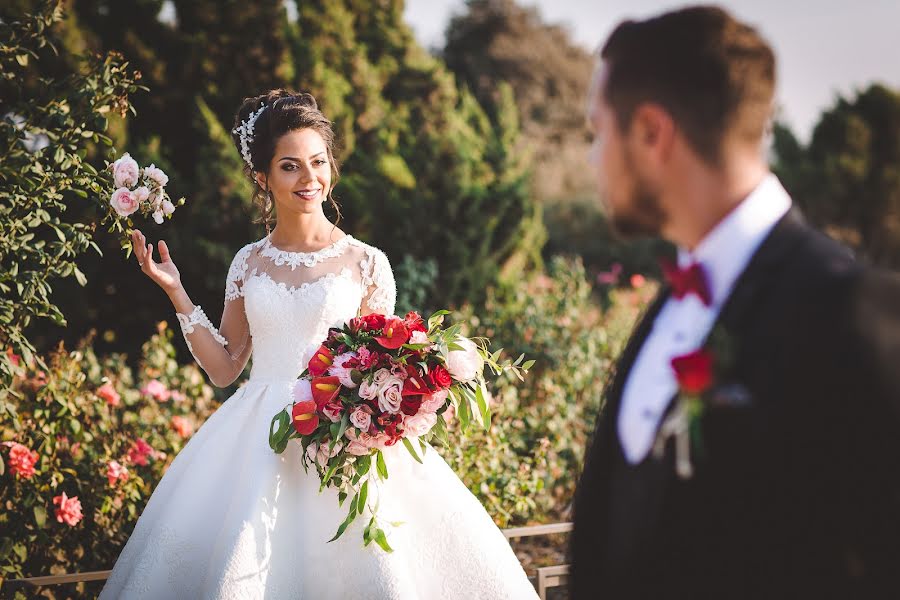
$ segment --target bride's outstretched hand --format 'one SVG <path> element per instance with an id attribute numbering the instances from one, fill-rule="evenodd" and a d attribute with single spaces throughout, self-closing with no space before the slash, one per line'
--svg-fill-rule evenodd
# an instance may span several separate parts
<path id="1" fill-rule="evenodd" d="M 175 291 L 181 288 L 180 274 L 170 255 L 167 245 L 164 240 L 159 240 L 160 263 L 153 260 L 153 244 L 148 244 L 145 237 L 139 230 L 135 229 L 131 236 L 135 256 L 142 271 L 152 280 L 168 293 Z"/>

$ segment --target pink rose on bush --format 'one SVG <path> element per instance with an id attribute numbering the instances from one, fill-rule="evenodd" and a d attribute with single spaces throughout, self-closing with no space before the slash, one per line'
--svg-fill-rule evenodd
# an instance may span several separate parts
<path id="1" fill-rule="evenodd" d="M 148 395 L 160 402 L 165 402 L 169 400 L 170 396 L 170 392 L 163 383 L 156 379 L 153 379 L 144 386 L 141 390 L 143 394 Z"/>
<path id="2" fill-rule="evenodd" d="M 95 392 L 97 396 L 106 401 L 107 404 L 112 407 L 116 407 L 120 406 L 120 396 L 111 383 L 105 383 L 99 388 Z"/>
<path id="3" fill-rule="evenodd" d="M 123 217 L 127 217 L 137 211 L 139 206 L 137 199 L 133 192 L 124 187 L 119 187 L 112 195 L 110 199 L 110 203 L 116 213 Z"/>
<path id="4" fill-rule="evenodd" d="M 169 215 L 173 214 L 175 210 L 175 205 L 169 200 L 167 199 L 162 201 L 161 205 L 163 214 L 165 215 Z"/>
<path id="5" fill-rule="evenodd" d="M 9 447 L 8 466 L 11 474 L 21 478 L 29 479 L 34 476 L 35 472 L 34 467 L 39 458 L 38 453 L 17 442 L 4 442 L 3 445 Z"/>
<path id="6" fill-rule="evenodd" d="M 435 413 L 442 407 L 443 407 L 449 395 L 449 389 L 441 389 L 429 395 L 424 396 L 420 407 L 420 410 L 427 413 Z"/>
<path id="7" fill-rule="evenodd" d="M 107 470 L 106 477 L 107 475 L 111 487 L 115 486 L 117 481 L 126 481 L 129 477 L 128 468 L 114 460 L 112 460 L 107 463 Z"/>
<path id="8" fill-rule="evenodd" d="M 180 415 L 176 415 L 171 418 L 171 425 L 181 438 L 187 438 L 191 436 L 193 432 L 193 428 L 191 422 L 186 418 Z"/>
<path id="9" fill-rule="evenodd" d="M 148 465 L 148 456 L 155 456 L 155 450 L 142 438 L 138 438 L 132 445 L 128 452 L 128 460 L 133 464 L 143 466 Z"/>
<path id="10" fill-rule="evenodd" d="M 156 164 L 152 164 L 144 169 L 144 173 L 145 177 L 157 183 L 161 188 L 168 184 L 169 179 L 167 175 L 159 168 L 154 165 Z"/>
<path id="11" fill-rule="evenodd" d="M 113 163 L 113 175 L 116 186 L 120 188 L 130 188 L 137 184 L 139 176 L 139 164 L 131 157 L 129 153 L 124 153 L 120 158 Z"/>
<path id="12" fill-rule="evenodd" d="M 419 437 L 426 434 L 436 424 L 437 416 L 431 412 L 421 412 L 411 416 L 407 416 L 404 420 L 404 424 L 406 431 L 405 437 Z"/>
<path id="13" fill-rule="evenodd" d="M 58 506 L 55 512 L 56 517 L 58 522 L 62 523 L 64 522 L 70 526 L 75 526 L 83 519 L 82 506 L 77 496 L 69 498 L 64 491 L 61 495 L 53 498 L 53 504 Z"/>

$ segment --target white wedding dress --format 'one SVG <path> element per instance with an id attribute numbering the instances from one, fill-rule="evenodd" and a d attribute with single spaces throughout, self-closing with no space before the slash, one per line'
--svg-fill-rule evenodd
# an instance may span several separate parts
<path id="1" fill-rule="evenodd" d="M 349 236 L 316 253 L 281 252 L 267 238 L 243 247 L 233 259 L 226 286 L 226 311 L 241 308 L 253 347 L 250 378 L 203 425 L 175 459 L 153 493 L 101 594 L 101 598 L 203 599 L 286 599 L 517 600 L 537 597 L 510 546 L 481 505 L 431 447 L 419 465 L 399 443 L 384 453 L 390 477 L 379 486 L 380 520 L 404 522 L 387 530 L 394 553 L 385 553 L 375 544 L 363 547 L 362 530 L 369 518 L 363 514 L 337 541 L 328 543 L 346 514 L 332 488 L 320 493 L 317 475 L 302 468 L 299 443 L 291 442 L 287 451 L 277 456 L 267 444 L 271 418 L 290 402 L 289 387 L 329 329 L 357 315 L 358 310 L 392 313 L 396 291 L 388 260 L 380 251 Z"/>

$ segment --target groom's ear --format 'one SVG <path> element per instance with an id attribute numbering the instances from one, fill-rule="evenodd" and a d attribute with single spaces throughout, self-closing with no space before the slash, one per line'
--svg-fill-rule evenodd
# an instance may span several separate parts
<path id="1" fill-rule="evenodd" d="M 632 118 L 629 135 L 633 147 L 644 155 L 645 159 L 665 162 L 669 157 L 672 151 L 676 130 L 674 120 L 669 112 L 659 104 L 651 103 L 642 103 L 635 108 Z"/>

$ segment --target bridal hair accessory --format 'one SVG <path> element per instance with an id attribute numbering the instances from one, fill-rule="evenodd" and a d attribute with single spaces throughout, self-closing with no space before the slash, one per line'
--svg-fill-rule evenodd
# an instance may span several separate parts
<path id="1" fill-rule="evenodd" d="M 252 156 L 250 150 L 250 145 L 254 138 L 254 125 L 256 121 L 266 108 L 265 104 L 256 111 L 250 114 L 248 118 L 232 130 L 232 134 L 238 134 L 241 148 L 241 154 L 246 164 L 253 170 Z"/>

